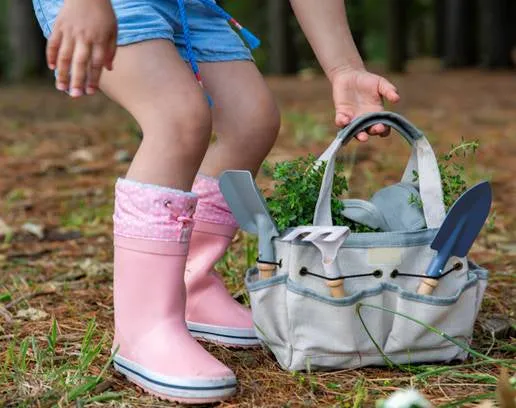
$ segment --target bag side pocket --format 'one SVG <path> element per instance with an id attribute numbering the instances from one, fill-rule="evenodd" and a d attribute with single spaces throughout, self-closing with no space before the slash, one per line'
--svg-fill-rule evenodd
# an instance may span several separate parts
<path id="1" fill-rule="evenodd" d="M 245 280 L 246 286 L 249 292 L 253 321 L 257 335 L 271 350 L 275 355 L 278 361 L 283 368 L 287 367 L 291 359 L 290 344 L 288 336 L 288 313 L 286 305 L 286 285 L 287 275 L 278 275 L 266 280 L 259 280 L 259 272 L 257 268 L 252 268 L 247 271 Z"/>
<path id="2" fill-rule="evenodd" d="M 467 345 L 471 338 L 476 315 L 477 291 L 479 280 L 475 274 L 455 295 L 448 297 L 427 296 L 405 291 L 399 291 L 395 305 L 396 311 L 420 322 L 433 327 Z M 462 348 L 452 343 L 445 338 L 427 329 L 423 324 L 417 323 L 401 315 L 395 315 L 391 332 L 387 341 L 384 351 L 387 356 L 397 363 L 449 361 L 455 359 L 465 359 L 468 355 Z"/>

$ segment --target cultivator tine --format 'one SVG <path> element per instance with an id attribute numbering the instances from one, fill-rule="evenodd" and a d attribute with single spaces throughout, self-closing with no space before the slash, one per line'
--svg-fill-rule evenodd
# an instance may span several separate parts
<path id="1" fill-rule="evenodd" d="M 332 297 L 344 297 L 345 295 L 343 284 L 343 279 L 337 279 L 340 275 L 336 261 L 338 250 L 344 241 L 349 236 L 350 232 L 349 227 L 319 226 L 302 226 L 296 228 L 284 237 L 282 241 L 292 241 L 299 238 L 304 235 L 309 234 L 300 239 L 304 242 L 310 242 L 320 251 L 326 276 L 332 280 L 327 281 Z"/>

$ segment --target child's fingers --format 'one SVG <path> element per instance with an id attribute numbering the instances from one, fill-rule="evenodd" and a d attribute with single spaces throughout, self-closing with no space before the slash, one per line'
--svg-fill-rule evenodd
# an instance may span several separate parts
<path id="1" fill-rule="evenodd" d="M 364 132 L 360 132 L 355 138 L 361 142 L 367 142 L 369 138 L 367 132 L 362 131 Z"/>
<path id="2" fill-rule="evenodd" d="M 62 32 L 56 29 L 53 32 L 48 41 L 46 49 L 46 56 L 48 68 L 52 70 L 56 69 L 58 55 L 62 39 Z"/>
<path id="3" fill-rule="evenodd" d="M 56 84 L 58 90 L 65 91 L 69 90 L 70 70 L 74 49 L 74 40 L 69 36 L 64 36 L 61 42 L 57 59 L 57 66 L 58 74 Z"/>
<path id="4" fill-rule="evenodd" d="M 100 77 L 105 63 L 106 54 L 105 45 L 98 44 L 93 46 L 92 56 L 87 86 L 86 91 L 88 95 L 92 95 L 95 93 L 99 86 Z"/>
<path id="5" fill-rule="evenodd" d="M 336 126 L 340 128 L 344 127 L 350 123 L 352 119 L 352 116 L 344 113 L 338 112 L 336 114 L 335 120 Z"/>
<path id="6" fill-rule="evenodd" d="M 378 85 L 378 91 L 380 95 L 386 98 L 389 102 L 394 103 L 398 102 L 400 98 L 396 88 L 394 85 L 384 78 L 381 78 Z"/>
<path id="7" fill-rule="evenodd" d="M 374 125 L 368 129 L 368 134 L 373 135 L 382 135 L 387 129 L 387 127 L 385 125 L 381 124 L 378 124 Z"/>
<path id="8" fill-rule="evenodd" d="M 108 42 L 108 45 L 106 55 L 105 53 L 105 58 L 104 65 L 109 71 L 113 70 L 113 63 L 116 53 L 117 48 L 117 44 L 116 42 L 117 38 L 116 31 L 114 35 Z"/>
<path id="9" fill-rule="evenodd" d="M 388 126 L 385 131 L 379 134 L 380 137 L 386 137 L 390 135 L 390 132 L 391 130 Z"/>
<path id="10" fill-rule="evenodd" d="M 83 95 L 84 91 L 85 83 L 87 76 L 87 70 L 89 63 L 91 55 L 91 44 L 81 41 L 76 43 L 72 63 L 72 76 L 70 96 L 75 97 L 79 97 Z"/>
<path id="11" fill-rule="evenodd" d="M 353 109 L 353 107 L 349 105 L 340 104 L 336 103 L 335 123 L 337 127 L 342 128 L 346 126 L 351 122 L 355 115 Z"/>

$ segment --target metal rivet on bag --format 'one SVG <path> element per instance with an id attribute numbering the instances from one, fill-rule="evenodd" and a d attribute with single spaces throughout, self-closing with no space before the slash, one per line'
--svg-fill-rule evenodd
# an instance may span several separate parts
<path id="1" fill-rule="evenodd" d="M 303 276 L 307 274 L 308 273 L 308 269 L 307 268 L 303 266 L 299 271 L 299 274 Z"/>
<path id="2" fill-rule="evenodd" d="M 383 271 L 378 269 L 378 270 L 373 271 L 372 275 L 376 278 L 381 278 L 383 275 Z"/>
<path id="3" fill-rule="evenodd" d="M 394 279 L 395 278 L 398 276 L 399 272 L 397 269 L 395 269 L 391 272 L 390 277 Z"/>

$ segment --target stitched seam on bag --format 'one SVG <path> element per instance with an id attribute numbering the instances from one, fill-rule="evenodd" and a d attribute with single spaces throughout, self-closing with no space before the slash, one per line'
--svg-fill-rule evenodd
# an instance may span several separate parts
<path id="1" fill-rule="evenodd" d="M 393 247 L 407 247 L 428 246 L 433 240 L 438 229 L 423 229 L 425 230 L 411 231 L 404 231 L 357 233 L 351 233 L 350 235 L 340 248 L 342 249 L 351 248 L 362 248 Z M 311 246 L 312 244 L 297 240 L 292 242 L 292 245 L 305 246 Z M 279 239 L 280 239 L 293 229 L 287 229 Z"/>
<path id="2" fill-rule="evenodd" d="M 448 345 L 444 346 L 441 345 L 422 348 L 409 348 L 407 347 L 400 351 L 391 352 L 387 353 L 383 348 L 384 353 L 388 356 L 393 355 L 404 354 L 411 351 L 421 352 L 436 351 L 440 351 L 444 348 L 457 348 L 464 351 L 460 346 L 453 344 Z M 469 345 L 470 343 L 470 337 L 462 335 L 458 335 L 451 338 L 462 341 Z M 393 339 L 395 345 L 400 345 L 399 341 L 396 336 L 392 335 L 388 337 Z M 442 342 L 445 342 L 449 343 L 449 340 L 442 338 Z M 438 338 L 438 335 L 434 333 Z"/>
<path id="3" fill-rule="evenodd" d="M 364 356 L 371 357 L 376 357 L 374 356 L 382 357 L 382 354 L 378 352 L 366 352 L 358 351 L 340 352 L 332 354 L 307 354 L 306 350 L 298 349 L 294 347 L 293 350 L 301 354 L 306 357 L 313 357 L 336 358 L 341 358 L 341 356 L 354 355 L 358 353 Z M 398 355 L 403 355 L 412 350 L 419 353 L 431 351 L 440 351 L 444 349 L 442 348 L 448 349 L 459 348 L 457 349 L 464 350 L 457 345 L 451 344 L 449 345 L 443 346 L 427 347 L 419 349 L 417 348 L 411 349 L 407 348 L 403 350 L 391 352 L 386 352 L 382 349 L 387 356 Z M 467 337 L 460 335 L 452 338 L 462 341 L 468 341 Z"/>
<path id="4" fill-rule="evenodd" d="M 358 292 L 350 296 L 344 298 L 336 299 L 330 297 L 326 298 L 314 292 L 310 289 L 302 287 L 298 287 L 298 284 L 294 281 L 290 279 L 287 279 L 287 290 L 297 294 L 301 296 L 308 297 L 321 302 L 326 303 L 333 306 L 350 306 L 355 304 L 362 299 L 368 297 L 375 296 L 382 293 L 384 289 L 381 285 L 373 289 L 369 289 Z"/>
<path id="5" fill-rule="evenodd" d="M 410 292 L 396 285 L 385 282 L 380 283 L 377 287 L 370 289 L 366 289 L 344 298 L 335 299 L 330 297 L 326 297 L 317 293 L 310 289 L 302 286 L 289 278 L 286 280 L 287 290 L 302 296 L 308 297 L 321 302 L 334 306 L 349 306 L 355 304 L 362 299 L 379 294 L 386 290 L 393 292 L 398 294 L 400 298 L 426 304 L 437 306 L 450 306 L 456 303 L 465 291 L 470 289 L 478 283 L 479 279 L 475 273 L 474 277 L 463 284 L 455 295 L 448 297 L 439 297 L 427 295 L 422 295 Z"/>
<path id="6" fill-rule="evenodd" d="M 288 362 L 288 366 L 292 365 L 293 357 L 293 343 L 292 338 L 293 340 L 294 333 L 291 327 L 291 323 L 292 319 L 290 317 L 288 301 L 288 280 L 289 282 L 288 276 L 290 275 L 286 275 L 287 277 L 285 284 L 286 288 L 285 293 L 285 303 L 287 323 L 287 329 L 288 351 L 288 355 L 289 357 Z M 291 263 L 291 259 L 293 255 L 293 243 L 289 243 L 288 248 L 287 256 L 288 261 L 287 265 L 290 267 Z M 290 273 L 290 269 L 288 272 Z"/>
<path id="7" fill-rule="evenodd" d="M 485 268 L 481 267 L 474 262 L 470 260 L 468 260 L 468 272 L 473 273 L 481 280 L 488 280 L 489 275 L 489 271 Z"/>
<path id="8" fill-rule="evenodd" d="M 253 275 L 259 274 L 257 268 L 252 268 L 248 270 L 246 278 L 246 284 L 247 288 L 250 292 L 254 292 L 262 289 L 269 288 L 280 285 L 285 283 L 287 279 L 287 275 L 283 275 L 275 276 L 266 280 L 259 280 L 255 282 L 249 282 L 249 278 Z"/>

